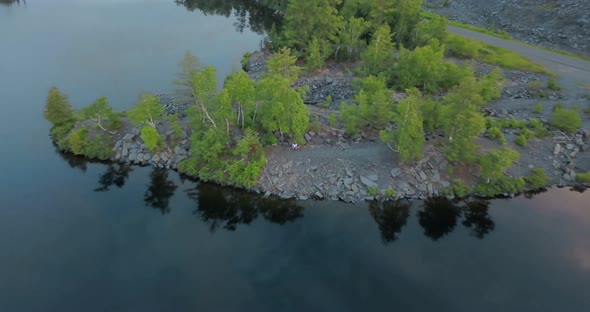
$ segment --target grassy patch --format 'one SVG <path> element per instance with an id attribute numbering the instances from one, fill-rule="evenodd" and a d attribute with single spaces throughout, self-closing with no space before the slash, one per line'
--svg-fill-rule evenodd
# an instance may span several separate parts
<path id="1" fill-rule="evenodd" d="M 542 66 L 517 53 L 485 43 L 458 35 L 447 33 L 445 40 L 448 54 L 457 57 L 475 59 L 487 64 L 496 65 L 508 69 L 529 71 L 537 73 L 541 73 L 551 75 L 555 75 Z"/>
<path id="2" fill-rule="evenodd" d="M 580 173 L 576 174 L 576 179 L 578 182 L 585 183 L 590 183 L 590 172 L 586 172 L 588 173 Z"/>
<path id="3" fill-rule="evenodd" d="M 527 184 L 534 188 L 540 188 L 546 186 L 549 181 L 549 177 L 546 174 L 544 169 L 540 168 L 534 168 L 529 176 L 525 177 L 524 179 Z"/>

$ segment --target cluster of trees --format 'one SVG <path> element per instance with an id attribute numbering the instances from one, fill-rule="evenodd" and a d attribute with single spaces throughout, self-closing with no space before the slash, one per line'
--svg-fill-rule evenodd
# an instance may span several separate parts
<path id="1" fill-rule="evenodd" d="M 75 154 L 104 160 L 109 159 L 112 155 L 112 136 L 122 125 L 122 120 L 120 115 L 112 110 L 106 98 L 102 97 L 98 99 L 92 104 L 79 111 L 75 111 L 69 101 L 66 95 L 61 92 L 57 87 L 52 87 L 49 91 L 45 106 L 44 116 L 52 125 L 51 135 L 53 140 L 61 150 L 70 150 Z M 92 122 L 79 123 L 87 120 Z"/>
<path id="2" fill-rule="evenodd" d="M 281 49 L 268 63 L 269 72 L 257 82 L 251 80 L 244 71 L 236 71 L 226 78 L 223 89 L 218 91 L 216 81 L 216 71 L 212 66 L 202 67 L 194 56 L 188 52 L 182 64 L 183 70 L 177 83 L 181 88 L 180 92 L 193 102 L 189 115 L 192 132 L 191 140 L 193 152 L 191 158 L 180 165 L 180 170 L 205 180 L 212 180 L 220 182 L 230 182 L 235 185 L 250 187 L 256 184 L 259 174 L 266 162 L 262 144 L 273 144 L 279 139 L 287 139 L 302 143 L 304 134 L 309 124 L 309 112 L 303 101 L 303 95 L 305 91 L 291 88 L 301 69 L 295 65 L 296 58 L 292 56 L 289 49 Z"/>

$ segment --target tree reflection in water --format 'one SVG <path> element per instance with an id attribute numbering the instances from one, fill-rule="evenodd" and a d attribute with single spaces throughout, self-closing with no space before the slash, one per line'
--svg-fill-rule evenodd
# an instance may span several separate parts
<path id="1" fill-rule="evenodd" d="M 418 213 L 419 224 L 423 227 L 425 235 L 436 241 L 442 237 L 452 232 L 456 226 L 458 218 L 463 217 L 462 224 L 466 227 L 471 229 L 471 235 L 480 239 L 482 239 L 494 229 L 495 225 L 488 213 L 489 201 L 479 200 L 473 200 L 461 202 L 454 202 L 445 198 L 431 198 L 424 201 L 423 209 Z"/>
<path id="2" fill-rule="evenodd" d="M 150 175 L 150 183 L 144 195 L 144 202 L 151 207 L 160 210 L 162 214 L 166 214 L 170 212 L 169 201 L 174 194 L 177 187 L 175 183 L 169 179 L 169 171 L 165 169 L 154 168 Z"/>
<path id="3" fill-rule="evenodd" d="M 210 231 L 213 232 L 221 227 L 227 230 L 232 231 L 236 230 L 239 224 L 249 224 L 260 216 L 273 223 L 282 224 L 294 221 L 295 219 L 303 217 L 303 207 L 299 206 L 295 200 L 289 200 L 266 198 L 259 195 L 233 189 L 217 187 L 206 183 L 199 183 L 196 189 L 189 191 L 188 195 L 197 202 L 198 207 L 193 213 L 199 216 L 203 222 L 209 224 Z"/>
<path id="4" fill-rule="evenodd" d="M 109 163 L 105 172 L 99 177 L 99 182 L 100 186 L 94 190 L 98 192 L 104 191 L 108 191 L 113 184 L 119 188 L 123 187 L 129 174 L 132 170 L 130 164 L 118 163 Z"/>
<path id="5" fill-rule="evenodd" d="M 237 21 L 234 25 L 240 33 L 247 27 L 259 34 L 266 33 L 271 30 L 272 26 L 280 27 L 282 23 L 282 13 L 279 12 L 286 10 L 287 0 L 264 1 L 256 0 L 215 1 L 205 0 L 175 0 L 176 5 L 184 6 L 189 11 L 199 10 L 205 14 L 219 15 L 228 17 L 233 14 L 237 17 Z"/>
<path id="6" fill-rule="evenodd" d="M 410 204 L 408 201 L 371 201 L 369 205 L 369 212 L 379 227 L 382 241 L 386 244 L 394 241 L 399 237 L 397 236 L 401 231 L 402 227 L 405 225 L 410 214 Z"/>
<path id="7" fill-rule="evenodd" d="M 56 153 L 72 168 L 81 170 L 82 172 L 86 172 L 88 167 L 89 160 L 86 158 L 74 155 L 75 154 L 62 152 L 56 148 Z"/>
<path id="8" fill-rule="evenodd" d="M 21 1 L 19 0 L 0 0 L 0 5 L 10 6 L 16 3 L 16 4 L 20 5 Z M 23 4 L 26 5 L 26 1 L 24 0 L 22 0 Z"/>

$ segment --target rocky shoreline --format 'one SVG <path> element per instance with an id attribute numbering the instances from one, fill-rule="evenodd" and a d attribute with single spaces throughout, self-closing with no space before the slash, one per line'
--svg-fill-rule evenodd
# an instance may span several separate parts
<path id="1" fill-rule="evenodd" d="M 352 74 L 344 72 L 338 67 L 329 67 L 321 72 L 303 76 L 296 82 L 296 86 L 309 86 L 309 91 L 305 100 L 313 116 L 319 123 L 319 128 L 305 134 L 306 144 L 296 151 L 292 151 L 287 141 L 266 148 L 267 164 L 260 175 L 258 185 L 248 191 L 282 198 L 338 200 L 351 203 L 364 200 L 383 199 L 421 199 L 445 195 L 444 190 L 450 187 L 454 178 L 459 177 L 468 184 L 473 185 L 478 180 L 472 167 L 449 175 L 449 164 L 437 145 L 441 138 L 434 134 L 426 134 L 427 141 L 424 151 L 424 158 L 414 163 L 400 164 L 387 146 L 379 141 L 377 132 L 367 132 L 352 136 L 346 135 L 341 124 L 330 124 L 328 115 L 339 114 L 337 109 L 341 102 L 353 99 Z M 506 172 L 513 176 L 527 176 L 533 168 L 543 168 L 550 179 L 549 187 L 580 186 L 575 180 L 576 172 L 590 172 L 590 121 L 586 117 L 582 128 L 575 135 L 567 135 L 560 131 L 552 131 L 552 135 L 542 139 L 534 138 L 524 147 L 512 144 L 519 130 L 503 129 L 509 147 L 518 151 L 522 157 Z M 183 132 L 177 137 L 166 121 L 156 125 L 168 146 L 156 153 L 150 152 L 140 138 L 140 128 L 131 126 L 127 121 L 115 137 L 112 161 L 176 170 L 181 162 L 190 157 L 190 129 L 186 115 L 187 104 L 179 104 L 171 94 L 159 95 L 168 115 L 177 113 Z M 575 98 L 564 92 L 548 92 L 542 100 L 546 104 L 542 112 L 531 112 L 533 103 L 540 100 L 536 91 L 530 89 L 530 82 L 547 78 L 511 70 L 505 73 L 507 80 L 502 99 L 490 104 L 485 111 L 486 115 L 496 118 L 515 118 L 521 120 L 536 118 L 547 124 L 553 105 L 561 101 L 568 105 L 574 102 L 590 103 L 588 99 Z M 251 55 L 246 70 L 252 78 L 257 79 L 265 70 L 265 53 L 258 52 Z M 484 133 L 479 143 L 483 148 L 500 148 L 497 142 L 486 138 Z M 477 65 L 477 70 L 484 73 L 492 69 L 485 65 Z M 333 99 L 329 103 L 324 99 L 329 96 Z M 515 194 L 502 194 L 509 197 Z M 404 94 L 395 94 L 397 98 Z"/>

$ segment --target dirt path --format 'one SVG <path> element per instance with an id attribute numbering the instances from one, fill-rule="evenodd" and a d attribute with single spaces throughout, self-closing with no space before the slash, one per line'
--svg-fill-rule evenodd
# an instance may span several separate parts
<path id="1" fill-rule="evenodd" d="M 521 43 L 507 40 L 453 26 L 447 26 L 447 31 L 496 46 L 507 49 L 520 54 L 558 74 L 558 82 L 572 92 L 576 94 L 581 94 L 590 92 L 587 88 L 590 86 L 590 62 L 560 54 L 540 49 Z"/>

